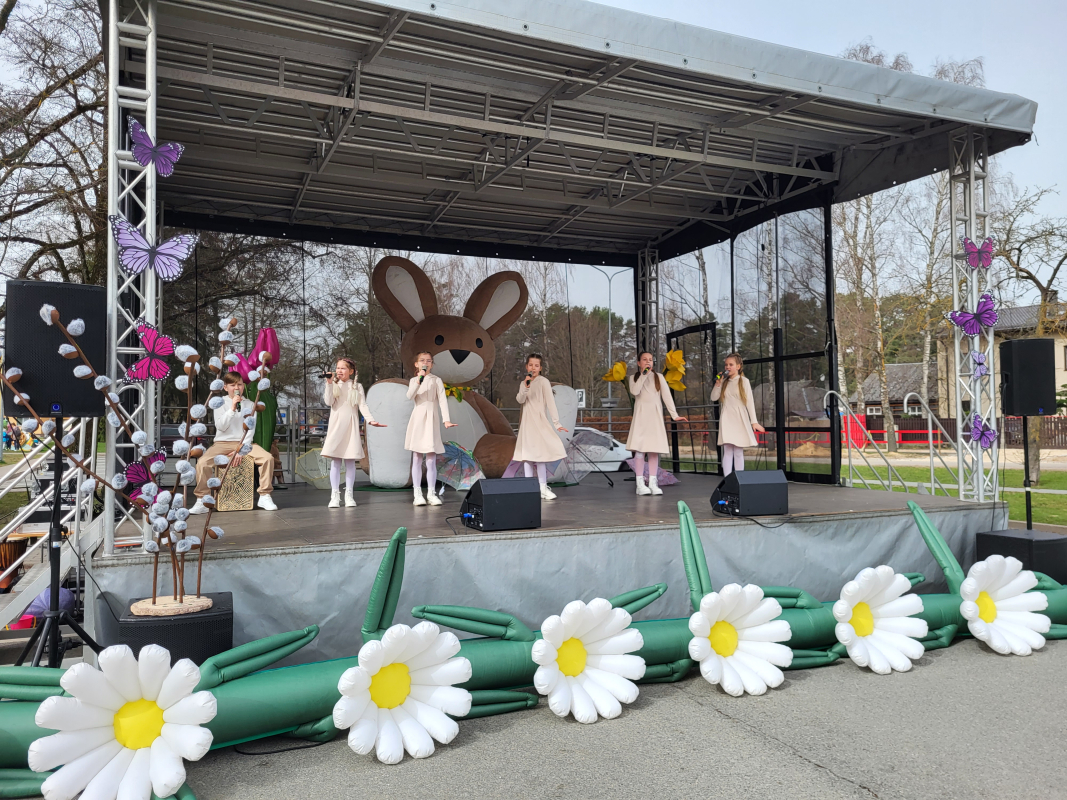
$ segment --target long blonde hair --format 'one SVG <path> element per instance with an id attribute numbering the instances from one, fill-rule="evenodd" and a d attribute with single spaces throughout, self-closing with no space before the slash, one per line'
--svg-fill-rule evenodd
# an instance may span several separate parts
<path id="1" fill-rule="evenodd" d="M 738 352 L 731 352 L 726 356 L 725 360 L 733 359 L 738 366 L 738 387 L 742 403 L 747 405 L 747 394 L 744 387 L 743 359 Z"/>

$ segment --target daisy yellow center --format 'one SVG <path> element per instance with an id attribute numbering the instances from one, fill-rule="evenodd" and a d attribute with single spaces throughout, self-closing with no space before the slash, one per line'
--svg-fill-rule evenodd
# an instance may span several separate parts
<path id="1" fill-rule="evenodd" d="M 153 701 L 141 699 L 123 705 L 114 715 L 113 724 L 116 740 L 125 747 L 134 750 L 150 747 L 160 735 L 164 723 L 163 710 Z"/>
<path id="2" fill-rule="evenodd" d="M 859 602 L 853 608 L 851 617 L 849 621 L 857 635 L 865 637 L 870 635 L 874 629 L 874 617 L 868 604 L 864 602 Z"/>
<path id="3" fill-rule="evenodd" d="M 997 611 L 995 602 L 987 592 L 983 591 L 979 593 L 976 601 L 979 611 L 980 619 L 987 623 L 992 623 L 997 617 Z"/>
<path id="4" fill-rule="evenodd" d="M 572 637 L 561 644 L 557 651 L 557 663 L 560 670 L 564 675 L 571 677 L 577 676 L 585 670 L 587 657 L 587 652 L 582 642 L 577 638 Z"/>
<path id="5" fill-rule="evenodd" d="M 393 663 L 379 670 L 377 674 L 372 677 L 369 691 L 373 702 L 380 708 L 391 709 L 401 705 L 407 699 L 411 689 L 411 680 L 408 666 L 402 663 Z"/>
<path id="6" fill-rule="evenodd" d="M 712 626 L 708 636 L 711 647 L 719 656 L 726 657 L 732 655 L 738 647 L 738 634 L 736 628 L 726 621 L 720 620 Z"/>

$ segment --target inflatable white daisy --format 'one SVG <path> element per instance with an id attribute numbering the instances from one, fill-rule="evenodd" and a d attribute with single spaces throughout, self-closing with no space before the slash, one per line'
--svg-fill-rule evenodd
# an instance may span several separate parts
<path id="1" fill-rule="evenodd" d="M 632 681 L 643 678 L 646 667 L 644 659 L 630 654 L 644 646 L 640 631 L 631 627 L 631 615 L 623 609 L 613 608 L 608 600 L 597 597 L 588 604 L 578 601 L 569 603 L 561 614 L 548 617 L 541 626 L 542 638 L 533 644 L 532 659 L 539 665 L 534 676 L 534 684 L 539 693 L 547 696 L 550 709 L 561 718 L 571 713 L 581 723 L 595 723 L 599 716 L 610 719 L 620 716 L 623 703 L 632 703 L 640 692 Z"/>
<path id="2" fill-rule="evenodd" d="M 731 584 L 702 598 L 699 610 L 690 617 L 689 627 L 694 636 L 689 645 L 690 657 L 699 662 L 701 674 L 711 685 L 720 685 L 729 695 L 740 696 L 745 693 L 760 695 L 782 683 L 785 677 L 780 668 L 791 665 L 793 654 L 791 648 L 778 643 L 791 639 L 791 631 L 787 621 L 776 619 L 783 611 L 777 600 L 765 597 L 760 586 Z"/>
<path id="3" fill-rule="evenodd" d="M 973 565 L 959 588 L 963 601 L 960 608 L 962 616 L 967 620 L 970 633 L 1000 654 L 1030 655 L 1033 649 L 1044 647 L 1045 639 L 1041 634 L 1049 631 L 1051 621 L 1048 615 L 1033 613 L 1047 608 L 1048 600 L 1044 593 L 1028 591 L 1037 585 L 1037 578 L 1032 571 L 1022 569 L 1022 563 L 1016 558 L 994 555 Z"/>
<path id="4" fill-rule="evenodd" d="M 860 667 L 869 667 L 877 674 L 889 674 L 894 670 L 902 672 L 910 670 L 913 661 L 923 656 L 925 648 L 919 640 L 928 634 L 928 626 L 925 621 L 911 616 L 924 610 L 921 596 L 906 593 L 912 588 L 910 580 L 886 564 L 875 568 L 865 568 L 842 588 L 840 599 L 833 604 L 833 614 L 838 622 L 835 628 L 836 639 L 844 645 L 851 660 Z"/>
<path id="5" fill-rule="evenodd" d="M 434 740 L 442 744 L 450 743 L 459 732 L 458 724 L 445 714 L 463 717 L 470 711 L 472 700 L 470 692 L 453 685 L 470 680 L 472 673 L 470 662 L 464 657 L 454 657 L 460 648 L 459 639 L 450 632 L 441 632 L 437 625 L 424 621 L 412 628 L 402 624 L 389 627 L 380 641 L 372 640 L 365 643 L 358 653 L 359 666 L 345 670 L 337 686 L 342 695 L 332 710 L 335 727 L 342 730 L 349 729 L 348 744 L 354 752 L 365 755 L 376 749 L 377 758 L 384 763 L 395 764 L 401 762 L 405 749 L 413 758 L 424 758 L 434 754 Z"/>
<path id="6" fill-rule="evenodd" d="M 84 790 L 83 798 L 148 798 L 153 791 L 158 797 L 171 797 L 187 778 L 183 760 L 196 761 L 206 754 L 212 743 L 212 732 L 202 726 L 216 716 L 216 700 L 209 691 L 192 692 L 200 680 L 200 669 L 191 661 L 184 658 L 171 667 L 169 651 L 156 645 L 144 646 L 137 658 L 126 644 L 106 648 L 98 657 L 100 670 L 82 662 L 65 671 L 59 685 L 73 697 L 51 697 L 42 702 L 35 716 L 38 727 L 60 731 L 32 742 L 28 751 L 28 766 L 39 773 L 64 765 L 44 782 L 42 792 L 46 800 L 69 800 Z"/>

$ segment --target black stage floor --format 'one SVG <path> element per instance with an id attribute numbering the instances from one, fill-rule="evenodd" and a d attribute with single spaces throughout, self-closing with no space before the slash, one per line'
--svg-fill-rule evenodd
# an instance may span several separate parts
<path id="1" fill-rule="evenodd" d="M 356 491 L 357 508 L 326 509 L 329 494 L 304 483 L 273 493 L 279 511 L 215 512 L 211 522 L 224 528 L 225 538 L 211 544 L 209 550 L 242 550 L 387 540 L 398 527 L 407 526 L 409 538 L 453 536 L 444 517 L 458 515 L 463 493 L 446 488 L 441 507 L 413 507 L 411 491 Z M 662 496 L 636 496 L 633 482 L 624 480 L 630 473 L 613 474 L 614 489 L 601 476 L 589 475 L 581 485 L 554 489 L 559 499 L 542 502 L 542 529 L 575 530 L 677 524 L 677 501 L 685 500 L 698 521 L 724 518 L 712 513 L 708 498 L 721 479 L 716 476 L 683 474 L 678 485 L 666 487 Z M 904 511 L 908 499 L 929 510 L 973 506 L 951 498 L 810 484 L 790 483 L 789 494 L 791 516 Z M 454 518 L 451 524 L 464 533 L 473 533 Z"/>

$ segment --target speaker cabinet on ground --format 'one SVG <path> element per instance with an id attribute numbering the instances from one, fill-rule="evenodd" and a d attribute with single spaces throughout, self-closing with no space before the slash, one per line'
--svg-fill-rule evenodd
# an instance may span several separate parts
<path id="1" fill-rule="evenodd" d="M 58 348 L 68 340 L 55 325 L 45 325 L 39 313 L 45 303 L 58 309 L 63 325 L 78 317 L 85 322 L 85 332 L 75 339 L 96 371 L 106 370 L 106 290 L 102 287 L 56 282 L 12 280 L 6 283 L 7 300 L 5 369 L 18 366 L 24 373 L 15 386 L 19 391 L 29 395 L 34 409 L 43 417 L 58 414 L 68 417 L 99 417 L 105 414 L 104 395 L 95 389 L 92 380 L 74 377 L 73 369 L 81 360 L 68 360 L 59 355 Z M 6 414 L 28 417 L 14 403 L 10 392 L 4 388 L 3 399 Z"/>
<path id="2" fill-rule="evenodd" d="M 976 560 L 981 561 L 994 554 L 1014 557 L 1021 561 L 1024 569 L 1040 572 L 1062 583 L 1067 582 L 1067 537 L 1060 534 L 1035 530 L 1011 529 L 994 531 L 976 533 Z"/>
<path id="3" fill-rule="evenodd" d="M 540 488 L 537 478 L 480 479 L 470 489 L 461 506 L 463 524 L 478 531 L 494 531 L 541 528 L 541 507 Z"/>
<path id="4" fill-rule="evenodd" d="M 148 644 L 157 644 L 169 650 L 173 664 L 182 658 L 188 658 L 199 665 L 209 658 L 233 647 L 233 607 L 232 592 L 204 593 L 213 603 L 211 608 L 196 613 L 167 617 L 136 616 L 131 613 L 128 605 L 119 622 L 119 644 L 127 644 L 137 656 L 142 647 Z M 133 598 L 131 604 L 142 598 Z"/>
<path id="5" fill-rule="evenodd" d="M 1055 352 L 1054 339 L 1017 339 L 1000 342 L 999 351 L 1001 377 L 1002 413 L 1006 416 L 1040 416 L 1056 413 Z"/>
<path id="6" fill-rule="evenodd" d="M 734 472 L 725 477 L 721 484 L 714 490 L 711 500 L 713 510 L 735 516 L 779 515 L 788 513 L 788 484 L 783 471 L 753 470 Z"/>

